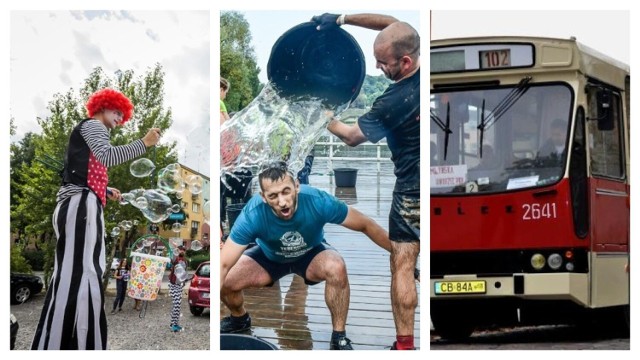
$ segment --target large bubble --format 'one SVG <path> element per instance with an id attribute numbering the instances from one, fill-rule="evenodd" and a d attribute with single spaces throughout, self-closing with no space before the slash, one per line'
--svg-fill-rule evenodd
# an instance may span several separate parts
<path id="1" fill-rule="evenodd" d="M 172 207 L 171 199 L 166 195 L 160 193 L 154 190 L 145 190 L 144 195 L 147 201 L 147 207 L 141 210 L 144 216 L 150 221 L 154 223 L 158 223 L 165 220 L 170 216 L 167 212 Z"/>
<path id="2" fill-rule="evenodd" d="M 185 181 L 188 186 L 189 191 L 194 195 L 200 194 L 202 192 L 203 186 L 203 178 L 199 175 L 188 175 Z"/>
<path id="3" fill-rule="evenodd" d="M 158 174 L 158 178 L 157 183 L 158 188 L 168 193 L 173 193 L 184 190 L 184 183 L 179 169 L 175 169 L 167 167 L 160 170 Z"/>
<path id="4" fill-rule="evenodd" d="M 140 159 L 133 161 L 130 166 L 130 173 L 134 176 L 140 178 L 147 177 L 152 173 L 155 168 L 155 164 L 150 160 L 146 158 L 140 158 Z"/>

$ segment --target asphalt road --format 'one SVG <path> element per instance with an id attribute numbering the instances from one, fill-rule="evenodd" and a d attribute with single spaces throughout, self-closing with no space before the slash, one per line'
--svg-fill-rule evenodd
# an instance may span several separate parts
<path id="1" fill-rule="evenodd" d="M 476 332 L 466 341 L 458 343 L 446 342 L 432 332 L 430 346 L 430 350 L 477 350 L 481 349 L 488 350 L 630 350 L 630 337 L 622 331 L 613 331 L 601 328 L 594 328 L 588 329 L 572 326 L 564 325 L 562 326 L 537 326 L 513 328 L 505 328 Z"/>

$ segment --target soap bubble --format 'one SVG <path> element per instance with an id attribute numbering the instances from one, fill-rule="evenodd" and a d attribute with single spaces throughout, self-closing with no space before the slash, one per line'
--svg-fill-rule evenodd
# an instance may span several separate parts
<path id="1" fill-rule="evenodd" d="M 180 191 L 184 188 L 183 181 L 182 176 L 181 178 L 180 170 L 171 169 L 167 168 L 161 169 L 158 174 L 157 187 L 168 193 L 174 193 Z"/>
<path id="2" fill-rule="evenodd" d="M 141 209 L 146 209 L 148 205 L 148 203 L 147 199 L 143 196 L 136 198 L 134 205 L 133 203 L 133 205 L 138 208 Z"/>
<path id="3" fill-rule="evenodd" d="M 182 207 L 178 204 L 174 204 L 173 206 L 172 204 L 171 211 L 174 213 L 176 213 L 180 212 L 181 208 Z"/>
<path id="4" fill-rule="evenodd" d="M 205 223 L 209 224 L 210 218 L 210 203 L 208 199 L 203 205 L 203 214 Z"/>
<path id="5" fill-rule="evenodd" d="M 177 222 L 173 224 L 172 225 L 171 230 L 176 233 L 179 233 L 181 231 L 182 227 L 181 223 Z"/>
<path id="6" fill-rule="evenodd" d="M 120 232 L 120 227 L 117 226 L 113 228 L 111 232 L 112 236 L 115 237 L 119 236 Z"/>
<path id="7" fill-rule="evenodd" d="M 138 220 L 134 220 L 133 223 L 133 225 L 137 226 L 139 223 L 139 221 Z"/>
<path id="8" fill-rule="evenodd" d="M 126 204 L 127 202 L 131 204 L 133 204 L 135 201 L 136 197 L 132 193 L 128 192 L 126 193 L 122 193 L 121 195 Z"/>
<path id="9" fill-rule="evenodd" d="M 189 175 L 185 181 L 188 185 L 189 191 L 194 195 L 196 195 L 202 192 L 203 186 L 203 178 L 199 175 Z"/>
<path id="10" fill-rule="evenodd" d="M 155 168 L 155 164 L 150 160 L 146 158 L 140 158 L 140 159 L 133 161 L 130 166 L 130 173 L 134 176 L 140 178 L 147 177 L 152 173 Z"/>
<path id="11" fill-rule="evenodd" d="M 190 245 L 191 250 L 198 251 L 202 249 L 203 247 L 202 243 L 198 240 L 194 240 L 193 242 L 192 240 L 191 247 Z"/>
<path id="12" fill-rule="evenodd" d="M 186 280 L 188 275 L 182 264 L 177 264 L 174 270 L 174 275 L 175 275 L 178 282 L 183 282 Z"/>
<path id="13" fill-rule="evenodd" d="M 144 192 L 144 196 L 147 201 L 147 207 L 141 210 L 144 216 L 150 221 L 154 223 L 158 223 L 163 221 L 168 218 L 167 210 L 172 206 L 171 200 L 167 195 L 161 194 L 154 190 L 148 190 Z"/>
<path id="14" fill-rule="evenodd" d="M 183 197 L 183 192 L 181 191 L 177 192 L 176 191 L 175 195 L 177 199 L 182 199 Z"/>

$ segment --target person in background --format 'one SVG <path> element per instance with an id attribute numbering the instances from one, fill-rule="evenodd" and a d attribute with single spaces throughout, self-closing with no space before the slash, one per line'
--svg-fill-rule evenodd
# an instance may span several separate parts
<path id="1" fill-rule="evenodd" d="M 220 79 L 220 123 L 221 125 L 226 121 L 230 119 L 224 100 L 230 88 L 230 84 L 228 80 L 222 77 Z"/>
<path id="2" fill-rule="evenodd" d="M 125 95 L 118 91 L 106 88 L 92 94 L 86 104 L 88 118 L 83 120 L 72 130 L 66 151 L 62 176 L 62 185 L 57 194 L 57 203 L 52 219 L 57 241 L 53 273 L 31 347 L 34 350 L 90 350 L 107 348 L 107 325 L 101 280 L 105 270 L 105 225 L 103 213 L 107 198 L 118 202 L 122 199 L 118 189 L 108 187 L 107 168 L 126 162 L 144 154 L 148 148 L 156 144 L 160 137 L 160 128 L 151 128 L 143 138 L 125 145 L 113 146 L 109 140 L 110 130 L 127 122 L 133 113 L 133 104 Z"/>
<path id="3" fill-rule="evenodd" d="M 370 111 L 360 117 L 355 125 L 348 125 L 334 118 L 330 122 L 327 129 L 348 145 L 355 146 L 367 141 L 374 143 L 386 137 L 392 156 L 396 178 L 389 221 L 389 236 L 392 244 L 391 259 L 391 299 L 396 331 L 396 342 L 392 345 L 392 349 L 403 350 L 414 349 L 414 334 L 415 312 L 418 302 L 415 280 L 418 276 L 415 269 L 420 249 L 420 36 L 412 26 L 391 16 L 376 14 L 344 14 L 340 15 L 326 13 L 312 18 L 319 31 L 345 25 L 351 25 L 380 31 L 375 39 L 373 52 L 376 59 L 376 66 L 393 82 L 374 102 Z"/>
<path id="4" fill-rule="evenodd" d="M 127 285 L 130 277 L 129 269 L 127 258 L 123 258 L 118 267 L 114 272 L 114 276 L 116 280 L 116 287 L 117 291 L 112 310 L 111 314 L 116 314 L 116 308 L 118 308 L 118 312 L 122 311 L 122 306 L 124 302 L 125 298 Z"/>
<path id="5" fill-rule="evenodd" d="M 182 290 L 184 286 L 184 282 L 176 273 L 177 267 L 181 267 L 186 272 L 188 267 L 188 263 L 185 257 L 185 246 L 178 246 L 178 256 L 172 261 L 171 272 L 169 276 L 169 293 L 172 300 L 171 321 L 170 326 L 172 332 L 178 332 L 182 331 L 182 327 L 179 324 L 181 310 Z"/>

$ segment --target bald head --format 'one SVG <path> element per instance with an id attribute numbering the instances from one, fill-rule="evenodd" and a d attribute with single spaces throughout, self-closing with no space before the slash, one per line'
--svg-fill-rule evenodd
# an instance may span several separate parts
<path id="1" fill-rule="evenodd" d="M 420 54 L 420 37 L 417 31 L 412 26 L 405 22 L 398 21 L 391 24 L 382 30 L 375 39 L 374 46 L 390 46 L 393 55 L 397 58 L 404 56 L 408 56 L 416 60 Z"/>

